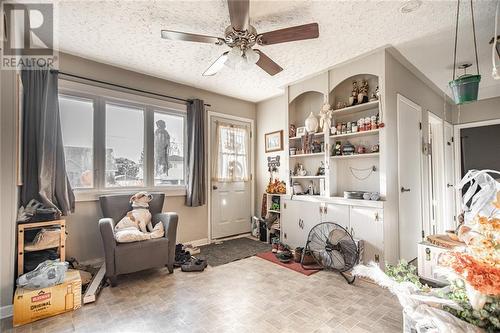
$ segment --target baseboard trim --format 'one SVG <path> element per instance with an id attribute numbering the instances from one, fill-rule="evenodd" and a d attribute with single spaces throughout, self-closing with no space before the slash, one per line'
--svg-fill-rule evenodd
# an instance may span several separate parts
<path id="1" fill-rule="evenodd" d="M 13 313 L 13 306 L 11 305 L 6 305 L 8 306 L 4 306 L 0 307 L 0 319 L 9 318 L 7 317 L 12 317 Z"/>
<path id="2" fill-rule="evenodd" d="M 202 239 L 191 241 L 182 243 L 185 245 L 191 245 L 193 247 L 197 247 L 209 244 L 210 243 L 207 237 Z"/>

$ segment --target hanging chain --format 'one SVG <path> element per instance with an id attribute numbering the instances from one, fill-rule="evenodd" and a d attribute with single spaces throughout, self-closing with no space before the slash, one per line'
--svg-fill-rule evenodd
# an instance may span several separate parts
<path id="1" fill-rule="evenodd" d="M 355 179 L 360 180 L 360 181 L 368 179 L 376 170 L 376 168 L 375 166 L 371 166 L 373 167 L 358 169 L 359 168 L 349 167 L 350 172 Z M 359 171 L 357 172 L 364 171 L 370 171 L 365 177 L 361 177 L 356 175 L 354 172 L 355 171 Z"/>
<path id="2" fill-rule="evenodd" d="M 458 0 L 457 3 L 457 7 L 456 24 L 455 35 L 454 48 L 454 52 L 453 71 L 453 80 L 455 80 L 456 65 L 457 51 L 457 44 L 458 34 L 459 16 L 460 4 L 460 0 Z"/>
<path id="3" fill-rule="evenodd" d="M 471 9 L 472 25 L 474 41 L 475 52 L 476 64 L 477 68 L 477 72 L 478 76 L 480 72 L 479 69 L 478 57 L 477 46 L 476 38 L 475 27 L 474 13 L 473 6 L 473 0 L 470 0 Z"/>
<path id="4" fill-rule="evenodd" d="M 456 68 L 457 53 L 458 35 L 459 22 L 460 4 L 460 0 L 457 0 L 457 6 L 456 25 L 455 32 L 454 49 L 453 72 L 453 80 L 455 80 Z M 475 56 L 477 71 L 478 76 L 480 72 L 479 67 L 478 57 L 477 44 L 475 28 L 475 24 L 473 4 L 473 0 L 470 0 L 471 12 L 472 26 L 474 43 L 475 55 Z"/>

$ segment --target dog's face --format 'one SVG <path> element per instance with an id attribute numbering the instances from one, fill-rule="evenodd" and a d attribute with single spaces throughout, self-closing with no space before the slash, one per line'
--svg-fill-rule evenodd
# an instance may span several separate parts
<path id="1" fill-rule="evenodd" d="M 135 202 L 139 203 L 146 204 L 152 201 L 153 197 L 152 195 L 147 192 L 143 191 L 142 191 L 133 195 L 130 199 L 130 203 L 134 203 Z"/>

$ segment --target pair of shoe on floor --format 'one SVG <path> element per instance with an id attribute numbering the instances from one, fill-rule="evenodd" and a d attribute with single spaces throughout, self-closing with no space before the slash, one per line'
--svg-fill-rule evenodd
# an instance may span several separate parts
<path id="1" fill-rule="evenodd" d="M 186 272 L 203 271 L 207 266 L 207 261 L 205 260 L 199 259 L 192 257 L 189 251 L 183 250 L 183 244 L 176 244 L 176 251 L 174 265 L 176 267 L 181 267 L 182 272 Z"/>

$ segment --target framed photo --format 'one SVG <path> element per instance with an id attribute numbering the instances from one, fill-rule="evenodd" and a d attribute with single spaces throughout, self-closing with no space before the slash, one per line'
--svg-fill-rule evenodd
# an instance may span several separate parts
<path id="1" fill-rule="evenodd" d="M 281 131 L 277 131 L 265 134 L 265 149 L 266 153 L 271 152 L 279 151 L 283 150 L 283 130 L 279 130 Z"/>
<path id="2" fill-rule="evenodd" d="M 301 137 L 307 133 L 306 128 L 307 127 L 297 127 L 296 131 L 296 135 L 297 137 Z"/>

